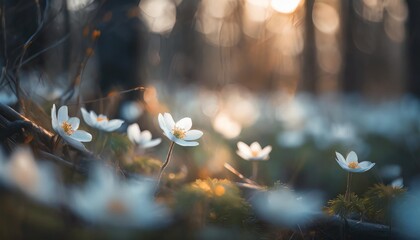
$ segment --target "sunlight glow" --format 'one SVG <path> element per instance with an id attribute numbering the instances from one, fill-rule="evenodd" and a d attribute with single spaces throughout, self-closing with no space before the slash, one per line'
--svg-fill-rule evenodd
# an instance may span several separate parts
<path id="1" fill-rule="evenodd" d="M 276 11 L 281 13 L 288 14 L 292 13 L 296 10 L 299 5 L 301 1 L 302 0 L 272 0 L 271 3 L 272 8 Z"/>

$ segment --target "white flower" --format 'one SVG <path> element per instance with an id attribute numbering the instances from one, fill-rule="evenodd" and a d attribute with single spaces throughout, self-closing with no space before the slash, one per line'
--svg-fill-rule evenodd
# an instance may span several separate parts
<path id="1" fill-rule="evenodd" d="M 9 92 L 4 91 L 0 92 L 0 103 L 7 105 L 11 105 L 16 103 L 18 100 L 15 94 L 14 94 L 10 92 Z"/>
<path id="2" fill-rule="evenodd" d="M 57 117 L 55 104 L 54 104 L 51 111 L 52 125 L 53 129 L 68 143 L 79 150 L 83 150 L 87 151 L 85 147 L 81 142 L 90 142 L 92 139 L 92 135 L 87 132 L 82 130 L 78 130 L 80 122 L 79 118 L 75 117 L 69 118 L 68 114 L 68 110 L 67 106 L 61 106 L 58 111 L 58 115 Z"/>
<path id="3" fill-rule="evenodd" d="M 74 211 L 87 221 L 95 223 L 124 227 L 133 227 L 156 228 L 169 222 L 169 215 L 167 209 L 154 201 L 154 193 L 155 187 L 154 182 L 145 180 L 137 180 L 123 181 L 117 178 L 113 171 L 103 166 L 97 166 L 94 170 L 93 174 L 84 187 L 79 189 L 73 189 L 67 203 Z"/>
<path id="4" fill-rule="evenodd" d="M 336 157 L 336 159 L 337 163 L 345 170 L 351 172 L 358 173 L 365 172 L 371 169 L 371 168 L 376 164 L 368 161 L 364 161 L 359 163 L 358 160 L 357 154 L 353 151 L 352 151 L 347 155 L 346 160 L 340 153 L 336 152 L 337 159 Z"/>
<path id="5" fill-rule="evenodd" d="M 37 163 L 34 158 L 29 148 L 20 147 L 15 150 L 7 161 L 3 160 L 4 156 L 0 153 L 0 179 L 6 184 L 11 187 L 17 188 L 18 190 L 40 202 L 48 204 L 58 203 L 59 190 L 53 169 L 51 164 L 45 162 Z"/>
<path id="6" fill-rule="evenodd" d="M 83 108 L 81 108 L 82 115 L 85 122 L 90 126 L 94 128 L 96 128 L 103 131 L 110 132 L 114 131 L 119 128 L 120 128 L 124 121 L 119 119 L 110 120 L 104 115 L 100 114 L 99 116 L 93 111 L 88 112 Z"/>
<path id="7" fill-rule="evenodd" d="M 404 187 L 403 182 L 403 178 L 398 178 L 396 179 L 391 182 L 391 186 L 394 188 L 402 188 Z"/>
<path id="8" fill-rule="evenodd" d="M 257 193 L 252 199 L 252 205 L 255 209 L 258 216 L 263 219 L 273 224 L 290 227 L 294 227 L 299 224 L 304 224 L 316 217 L 322 215 L 322 200 L 319 193 L 303 193 L 298 194 L 287 188 L 280 188 L 280 189 Z"/>
<path id="9" fill-rule="evenodd" d="M 254 142 L 249 146 L 241 141 L 237 143 L 238 151 L 237 149 L 237 154 L 245 160 L 256 161 L 264 160 L 268 160 L 270 152 L 271 152 L 272 148 L 270 145 L 266 146 L 263 150 L 258 142 Z"/>
<path id="10" fill-rule="evenodd" d="M 156 146 L 161 143 L 161 139 L 160 138 L 154 139 L 152 141 L 152 137 L 151 132 L 147 130 L 141 131 L 138 124 L 136 123 L 130 125 L 127 129 L 127 133 L 129 140 L 140 147 L 144 149 L 149 148 Z"/>
<path id="11" fill-rule="evenodd" d="M 203 134 L 203 132 L 198 130 L 190 130 L 192 126 L 192 122 L 191 118 L 186 117 L 182 119 L 175 123 L 170 113 L 164 113 L 164 115 L 160 114 L 159 113 L 158 120 L 160 127 L 163 131 L 165 136 L 169 138 L 172 141 L 182 146 L 196 146 L 200 143 L 192 141 L 199 139 Z"/>

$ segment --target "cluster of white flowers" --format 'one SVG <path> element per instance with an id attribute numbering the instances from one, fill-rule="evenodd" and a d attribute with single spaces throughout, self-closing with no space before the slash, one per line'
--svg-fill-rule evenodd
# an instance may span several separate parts
<path id="1" fill-rule="evenodd" d="M 41 203 L 53 206 L 67 206 L 81 217 L 87 221 L 100 224 L 124 227 L 157 228 L 164 226 L 170 221 L 170 214 L 166 207 L 155 202 L 154 197 L 155 181 L 144 179 L 120 180 L 111 169 L 99 164 L 94 166 L 87 182 L 84 186 L 70 189 L 64 186 L 60 182 L 52 165 L 47 162 L 40 162 L 35 159 L 30 149 L 21 147 L 15 150 L 9 158 L 0 153 L 0 184 L 3 184 L 11 189 L 16 189 L 21 192 Z"/>

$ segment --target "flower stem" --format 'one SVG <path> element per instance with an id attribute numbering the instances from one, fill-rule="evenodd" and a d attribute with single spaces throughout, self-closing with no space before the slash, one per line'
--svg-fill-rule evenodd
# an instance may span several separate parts
<path id="1" fill-rule="evenodd" d="M 175 142 L 172 141 L 169 148 L 166 159 L 160 170 L 158 178 L 157 187 L 158 188 L 160 184 L 161 179 L 164 171 L 168 164 L 169 164 L 170 160 L 173 150 Z"/>
<path id="2" fill-rule="evenodd" d="M 350 195 L 351 179 L 352 175 L 351 172 L 348 172 L 347 181 L 347 186 L 345 196 L 345 200 L 348 201 L 350 200 Z"/>
<path id="3" fill-rule="evenodd" d="M 255 181 L 257 180 L 258 172 L 258 163 L 257 161 L 253 161 L 252 164 L 252 174 L 251 178 L 254 182 Z"/>

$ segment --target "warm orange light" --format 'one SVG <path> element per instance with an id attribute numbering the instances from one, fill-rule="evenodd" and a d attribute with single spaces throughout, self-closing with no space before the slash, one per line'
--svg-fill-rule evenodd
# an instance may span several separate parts
<path id="1" fill-rule="evenodd" d="M 271 3 L 272 8 L 276 11 L 281 13 L 288 14 L 292 13 L 296 10 L 299 5 L 301 1 L 302 0 L 272 0 Z"/>

